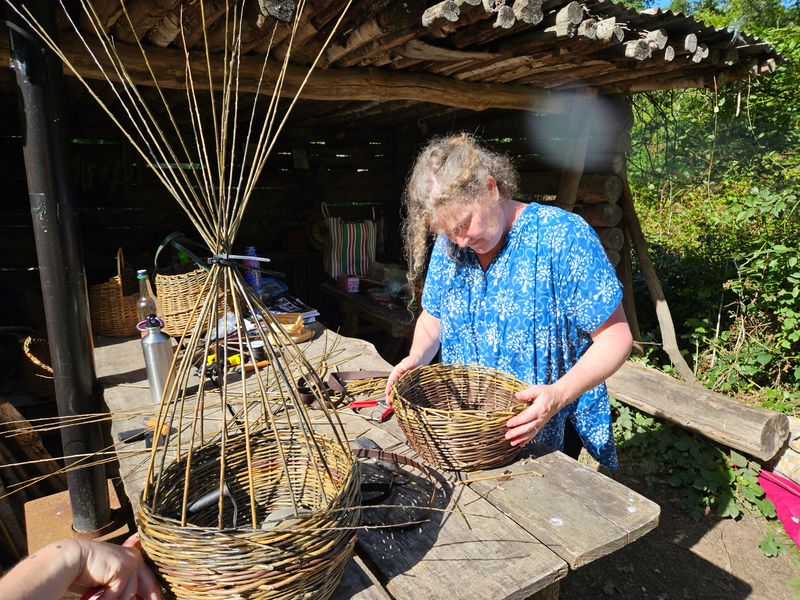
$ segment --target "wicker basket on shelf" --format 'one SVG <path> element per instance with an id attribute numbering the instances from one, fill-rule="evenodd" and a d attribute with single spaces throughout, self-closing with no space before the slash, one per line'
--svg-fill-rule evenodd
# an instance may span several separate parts
<path id="1" fill-rule="evenodd" d="M 26 392 L 31 395 L 42 398 L 54 395 L 53 369 L 50 365 L 51 358 L 48 340 L 43 337 L 28 336 L 23 342 L 23 351 L 26 359 L 23 365 L 23 385 Z"/>
<path id="2" fill-rule="evenodd" d="M 411 447 L 428 461 L 444 469 L 468 471 L 498 467 L 512 461 L 520 451 L 520 447 L 511 445 L 505 438 L 507 420 L 525 408 L 528 404 L 515 399 L 515 393 L 528 387 L 522 381 L 494 369 L 473 365 L 439 364 L 417 368 L 404 374 L 392 389 L 392 402 L 400 424 Z"/>
<path id="3" fill-rule="evenodd" d="M 117 253 L 117 274 L 104 283 L 90 286 L 89 291 L 89 298 L 93 333 L 97 335 L 115 337 L 124 337 L 137 335 L 137 304 L 138 296 L 135 285 L 135 277 L 133 270 L 125 266 L 123 253 L 121 247 Z M 132 285 L 130 293 L 126 295 L 129 285 Z"/>
<path id="4" fill-rule="evenodd" d="M 165 323 L 163 331 L 169 335 L 180 337 L 188 326 L 188 334 L 191 335 L 200 311 L 194 311 L 208 278 L 208 271 L 200 268 L 188 272 L 180 274 L 169 274 L 157 273 L 155 277 L 156 293 L 159 312 Z M 221 310 L 217 317 L 221 316 Z"/>
<path id="5" fill-rule="evenodd" d="M 225 440 L 225 480 L 224 510 L 219 517 L 217 500 L 187 518 L 187 526 L 181 528 L 180 513 L 187 493 L 190 502 L 220 488 L 220 441 L 209 443 L 190 454 L 192 462 L 191 477 L 187 479 L 185 457 L 166 468 L 159 484 L 159 496 L 154 506 L 144 498 L 138 508 L 142 547 L 153 560 L 175 596 L 180 599 L 208 599 L 246 598 L 250 600 L 279 600 L 301 598 L 325 599 L 330 597 L 340 581 L 355 544 L 355 529 L 360 523 L 360 476 L 351 454 L 325 436 L 317 435 L 318 447 L 311 449 L 298 428 L 284 428 L 276 432 L 264 430 L 254 435 L 230 437 Z M 329 468 L 320 469 L 318 451 L 325 459 Z M 253 508 L 249 499 L 252 492 L 257 505 Z"/>

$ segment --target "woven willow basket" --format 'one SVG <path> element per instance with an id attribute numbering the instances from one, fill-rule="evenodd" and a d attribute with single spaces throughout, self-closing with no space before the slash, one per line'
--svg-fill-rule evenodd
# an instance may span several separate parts
<path id="1" fill-rule="evenodd" d="M 360 523 L 360 478 L 354 457 L 331 439 L 318 434 L 315 438 L 330 470 L 311 459 L 308 441 L 299 430 L 286 428 L 278 433 L 288 469 L 284 469 L 281 450 L 272 432 L 266 430 L 249 436 L 256 503 L 256 528 L 252 528 L 247 457 L 244 436 L 229 438 L 225 444 L 226 481 L 238 506 L 238 526 L 234 528 L 232 502 L 224 498 L 223 529 L 218 527 L 218 502 L 188 517 L 185 528 L 174 517 L 181 512 L 186 464 L 185 458 L 167 467 L 162 474 L 155 510 L 143 497 L 138 509 L 140 539 L 144 550 L 175 597 L 188 600 L 223 599 L 325 599 L 331 596 L 341 579 L 355 543 L 355 529 Z M 198 448 L 192 455 L 191 481 L 188 496 L 190 502 L 219 487 L 220 445 L 215 443 Z M 289 479 L 299 506 L 308 511 L 302 519 L 285 522 L 265 531 L 260 525 L 271 512 L 292 507 Z"/>
<path id="2" fill-rule="evenodd" d="M 95 335 L 118 337 L 132 336 L 137 334 L 137 304 L 138 296 L 136 292 L 129 295 L 124 295 L 123 278 L 134 279 L 133 270 L 125 266 L 121 247 L 117 253 L 117 274 L 104 283 L 90 286 L 89 295 L 92 329 Z"/>
<path id="3" fill-rule="evenodd" d="M 466 471 L 498 467 L 513 460 L 521 448 L 510 444 L 505 438 L 507 420 L 525 408 L 527 404 L 516 399 L 514 394 L 526 388 L 526 384 L 511 376 L 494 369 L 473 365 L 438 364 L 417 368 L 404 374 L 392 389 L 392 403 L 401 426 L 411 447 L 428 461 L 444 469 Z"/>
<path id="4" fill-rule="evenodd" d="M 25 391 L 32 396 L 41 397 L 48 397 L 54 395 L 53 369 L 50 365 L 51 357 L 47 338 L 28 336 L 23 343 L 23 350 L 26 359 L 23 365 L 23 383 Z"/>
<path id="5" fill-rule="evenodd" d="M 195 314 L 194 319 L 190 319 L 208 277 L 208 271 L 200 268 L 183 274 L 169 275 L 157 273 L 155 279 L 157 301 L 160 313 L 166 326 L 161 330 L 170 335 L 178 337 L 182 335 L 188 324 L 190 335 L 199 315 L 199 309 Z M 217 317 L 221 316 L 222 310 L 220 306 Z"/>

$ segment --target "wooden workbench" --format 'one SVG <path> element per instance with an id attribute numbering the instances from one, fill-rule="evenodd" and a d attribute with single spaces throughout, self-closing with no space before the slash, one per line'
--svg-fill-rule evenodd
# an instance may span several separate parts
<path id="1" fill-rule="evenodd" d="M 480 473 L 480 480 L 461 485 L 448 475 L 451 487 L 443 510 L 431 514 L 429 520 L 409 530 L 369 529 L 359 532 L 359 555 L 353 559 L 335 597 L 365 600 L 394 598 L 399 599 L 550 599 L 558 597 L 558 582 L 572 570 L 621 548 L 657 526 L 660 507 L 637 493 L 556 451 L 537 446 L 526 451 L 526 458 L 502 469 Z M 150 403 L 138 338 L 120 341 L 99 340 L 96 349 L 97 372 L 105 391 L 105 399 L 114 418 L 112 433 L 141 425 L 141 415 L 125 418 Z M 341 370 L 383 370 L 391 368 L 366 341 L 341 337 L 317 325 L 317 337 L 301 346 L 308 357 L 319 356 L 336 343 L 337 354 L 331 358 L 331 368 Z M 350 440 L 365 435 L 385 450 L 413 456 L 394 418 L 380 426 L 346 409 L 340 411 Z M 117 444 L 126 492 L 135 503 L 141 491 L 145 457 Z M 515 477 L 491 478 L 507 471 L 520 474 Z"/>

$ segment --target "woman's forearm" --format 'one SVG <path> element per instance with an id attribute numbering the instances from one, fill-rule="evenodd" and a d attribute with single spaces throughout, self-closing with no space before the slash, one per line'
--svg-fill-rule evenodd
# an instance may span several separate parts
<path id="1" fill-rule="evenodd" d="M 593 343 L 574 366 L 554 384 L 565 405 L 577 399 L 580 395 L 602 383 L 605 379 L 617 371 L 629 356 L 632 345 L 632 338 L 623 309 L 620 305 L 604 324 L 592 334 Z"/>
<path id="2" fill-rule="evenodd" d="M 440 323 L 439 319 L 430 315 L 427 311 L 423 310 L 419 316 L 416 323 L 414 335 L 409 355 L 417 359 L 419 365 L 429 364 L 438 351 L 440 343 L 439 339 L 440 327 Z"/>

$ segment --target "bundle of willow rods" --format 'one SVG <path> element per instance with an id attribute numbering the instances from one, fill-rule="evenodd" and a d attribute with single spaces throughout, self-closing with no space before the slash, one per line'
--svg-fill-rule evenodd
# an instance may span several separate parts
<path id="1" fill-rule="evenodd" d="M 514 394 L 528 387 L 522 381 L 494 369 L 475 365 L 437 364 L 417 368 L 404 374 L 392 388 L 392 405 L 410 446 L 426 460 L 444 469 L 469 471 L 499 467 L 513 460 L 520 451 L 520 447 L 511 445 L 505 438 L 507 420 L 525 408 L 527 404 L 516 399 Z"/>
<path id="2" fill-rule="evenodd" d="M 130 2 L 119 1 L 117 27 L 128 25 L 135 44 L 127 45 L 112 38 L 92 0 L 54 1 L 90 58 L 99 84 L 90 84 L 85 69 L 73 63 L 44 25 L 48 15 L 37 16 L 26 3 L 6 0 L 7 6 L 79 80 L 191 220 L 205 246 L 210 249 L 212 265 L 180 337 L 184 351 L 174 357 L 161 400 L 155 431 L 175 431 L 166 441 L 152 447 L 138 512 L 143 549 L 174 596 L 187 599 L 226 598 L 278 599 L 330 597 L 338 583 L 354 544 L 353 530 L 360 522 L 358 470 L 338 414 L 329 408 L 321 378 L 288 333 L 245 282 L 234 254 L 235 240 L 251 198 L 289 114 L 353 0 L 341 1 L 341 14 L 332 17 L 329 35 L 293 93 L 284 90 L 291 54 L 308 2 L 263 3 L 257 0 L 197 1 L 176 6 L 180 42 L 185 56 L 185 84 L 189 120 L 177 119 L 134 23 L 138 17 L 129 13 Z M 278 30 L 290 29 L 283 58 L 277 61 L 266 52 L 252 101 L 240 104 L 242 33 L 254 12 L 261 11 L 270 48 Z M 296 384 L 301 373 L 320 404 L 331 437 L 316 433 Z M 183 9 L 199 10 L 205 56 L 200 60 L 185 37 Z M 225 49 L 211 56 L 206 15 L 223 9 Z M 265 349 L 266 363 L 253 363 L 253 373 L 225 371 L 231 355 L 252 356 L 256 340 Z M 133 74 L 145 78 L 158 94 L 142 95 Z M 199 380 L 193 378 L 200 356 Z M 186 163 L 200 168 L 173 168 Z M 214 367 L 205 359 L 214 353 Z M 288 104 L 278 100 L 289 95 Z"/>

